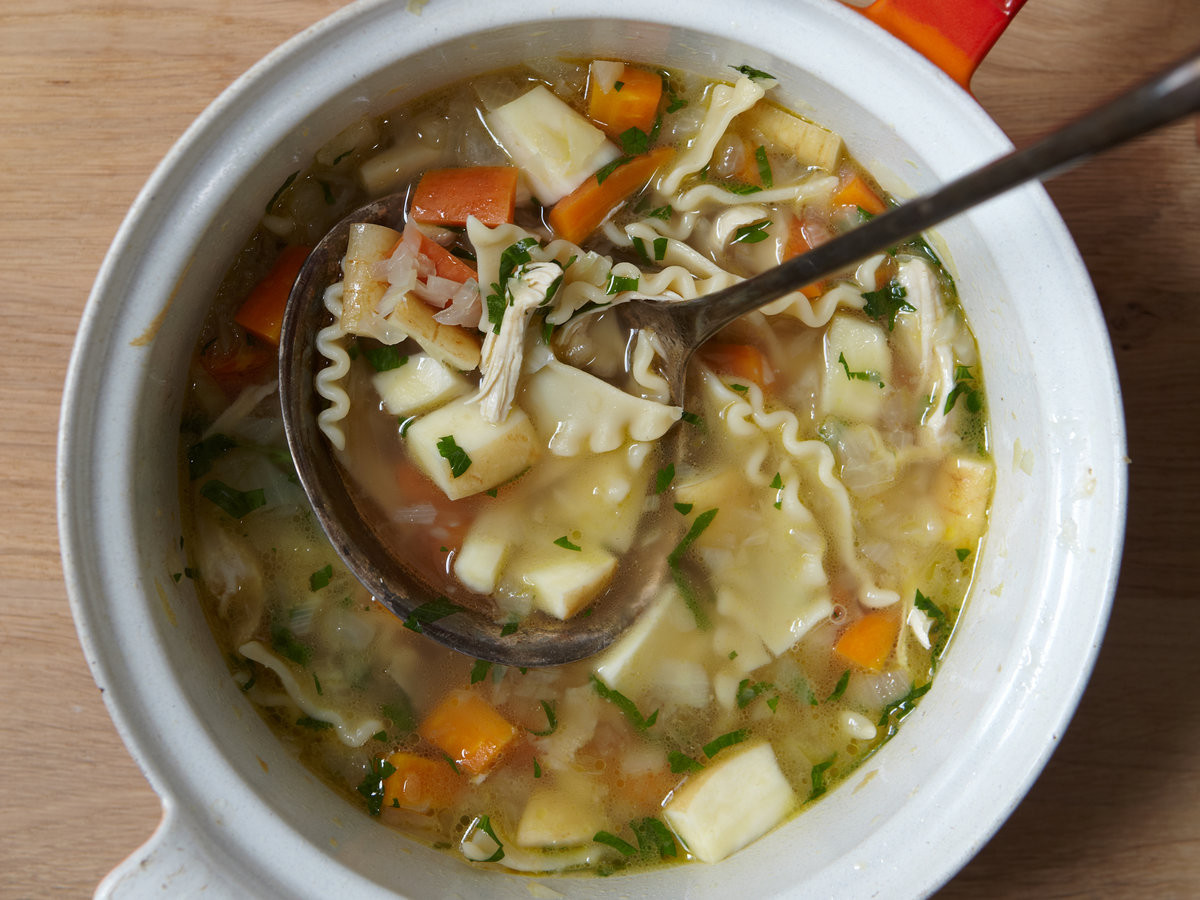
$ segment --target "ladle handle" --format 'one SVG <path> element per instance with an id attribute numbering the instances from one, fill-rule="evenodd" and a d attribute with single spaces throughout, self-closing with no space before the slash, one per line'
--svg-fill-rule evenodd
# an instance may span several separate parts
<path id="1" fill-rule="evenodd" d="M 803 286 L 816 281 L 913 236 L 961 212 L 1035 178 L 1047 180 L 1090 157 L 1200 109 L 1200 47 L 1178 63 L 1076 121 L 1057 130 L 1027 148 L 1013 152 L 959 178 L 931 194 L 919 197 L 883 214 L 825 244 L 754 277 L 706 297 L 675 306 L 677 312 L 690 312 L 689 319 L 690 341 L 695 347 L 733 320 Z"/>

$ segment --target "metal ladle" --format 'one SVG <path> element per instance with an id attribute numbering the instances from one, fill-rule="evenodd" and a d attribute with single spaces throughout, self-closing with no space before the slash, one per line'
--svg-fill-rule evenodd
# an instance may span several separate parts
<path id="1" fill-rule="evenodd" d="M 512 631 L 481 609 L 457 601 L 451 606 L 416 575 L 387 543 L 354 501 L 332 451 L 316 422 L 320 401 L 314 391 L 314 341 L 326 315 L 322 301 L 323 289 L 342 278 L 340 268 L 350 224 L 364 222 L 396 224 L 404 222 L 407 194 L 396 194 L 371 202 L 344 219 L 317 244 L 292 287 L 282 328 L 279 369 L 285 431 L 297 472 L 322 527 L 344 562 L 375 598 L 417 630 L 450 647 L 475 657 L 512 666 L 541 666 L 572 662 L 603 650 L 629 626 L 656 595 L 667 570 L 666 557 L 679 535 L 646 520 L 634 544 L 638 565 L 623 559 L 611 586 L 586 612 L 564 622 L 536 612 Z M 612 308 L 623 328 L 654 330 L 666 351 L 662 369 L 675 403 L 682 405 L 688 361 L 697 348 L 733 320 L 807 284 L 818 281 L 1029 180 L 1050 178 L 1078 162 L 1200 109 L 1200 49 L 1150 80 L 1023 150 L 1013 152 L 928 194 L 891 210 L 801 256 L 719 292 L 696 300 L 668 303 L 639 299 Z"/>

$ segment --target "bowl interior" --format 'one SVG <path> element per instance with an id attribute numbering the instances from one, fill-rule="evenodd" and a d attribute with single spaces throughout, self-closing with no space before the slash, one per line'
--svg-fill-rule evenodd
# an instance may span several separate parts
<path id="1" fill-rule="evenodd" d="M 529 896 L 528 880 L 485 873 L 409 842 L 350 807 L 286 752 L 233 684 L 182 571 L 176 447 L 186 367 L 201 320 L 216 286 L 276 187 L 342 126 L 453 80 L 537 56 L 620 57 L 717 75 L 745 62 L 779 76 L 783 101 L 842 133 L 856 156 L 900 197 L 917 193 L 1005 150 L 1006 140 L 970 98 L 923 60 L 839 5 L 815 0 L 749 3 L 733 23 L 717 3 L 650 12 L 642 3 L 611 0 L 602 15 L 582 15 L 589 4 L 436 0 L 416 16 L 395 3 L 371 2 L 348 8 L 269 56 L 207 111 L 172 152 L 139 198 L 100 274 L 72 361 L 61 443 L 60 507 L 69 585 L 85 651 L 126 740 L 174 815 L 186 818 L 241 886 L 267 896 L 316 896 L 335 884 L 363 897 L 397 890 L 411 896 Z M 1041 189 L 1029 187 L 951 221 L 937 232 L 980 345 L 990 405 L 997 485 L 991 528 L 968 607 L 934 687 L 897 736 L 846 782 L 789 824 L 717 866 L 692 866 L 635 876 L 570 882 L 571 896 L 773 896 L 800 888 L 835 896 L 918 895 L 937 888 L 989 837 L 1036 776 L 1075 706 L 1102 634 L 1114 583 L 1124 505 L 1124 440 L 1115 372 L 1094 294 L 1064 227 Z"/>

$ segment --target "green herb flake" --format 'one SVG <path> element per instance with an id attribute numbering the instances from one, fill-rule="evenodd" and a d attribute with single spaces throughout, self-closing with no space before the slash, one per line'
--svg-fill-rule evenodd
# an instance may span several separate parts
<path id="1" fill-rule="evenodd" d="M 658 715 L 657 709 L 647 717 L 642 715 L 633 701 L 618 691 L 611 689 L 595 675 L 591 675 L 590 679 L 596 692 L 604 699 L 614 704 L 625 716 L 637 730 L 645 730 L 654 725 Z"/>
<path id="2" fill-rule="evenodd" d="M 614 82 L 614 91 L 619 92 L 624 88 L 624 82 L 619 80 Z"/>
<path id="3" fill-rule="evenodd" d="M 351 148 L 344 151 L 332 160 L 331 166 L 335 166 L 353 153 L 355 148 Z"/>
<path id="4" fill-rule="evenodd" d="M 453 435 L 445 435 L 438 439 L 436 446 L 440 456 L 446 460 L 450 467 L 453 478 L 461 477 L 471 466 L 471 459 L 467 452 L 457 445 Z"/>
<path id="5" fill-rule="evenodd" d="M 768 73 L 748 65 L 742 65 L 738 66 L 729 66 L 744 75 L 753 80 L 776 80 L 774 76 Z"/>
<path id="6" fill-rule="evenodd" d="M 826 698 L 825 702 L 830 702 L 840 699 L 846 691 L 851 675 L 851 669 L 846 669 L 839 678 L 832 692 Z"/>
<path id="7" fill-rule="evenodd" d="M 284 193 L 294 182 L 299 174 L 298 170 L 289 175 L 267 203 L 264 212 L 269 214 Z"/>
<path id="8" fill-rule="evenodd" d="M 685 516 L 691 513 L 692 509 L 694 508 L 694 504 L 690 503 L 681 503 L 677 502 L 673 504 L 676 511 Z"/>
<path id="9" fill-rule="evenodd" d="M 420 605 L 412 610 L 403 623 L 405 627 L 418 633 L 423 633 L 423 626 L 459 612 L 463 612 L 463 608 L 444 597 L 439 597 L 432 601 Z"/>
<path id="10" fill-rule="evenodd" d="M 408 357 L 400 353 L 398 347 L 394 345 L 371 346 L 364 347 L 362 351 L 367 361 L 377 373 L 396 369 L 407 363 Z"/>
<path id="11" fill-rule="evenodd" d="M 677 567 L 682 556 L 709 526 L 718 512 L 718 508 L 712 508 L 699 514 L 693 522 L 688 531 L 668 556 L 668 563 L 672 568 Z"/>
<path id="12" fill-rule="evenodd" d="M 770 698 L 766 701 L 768 707 L 772 713 L 776 712 L 777 707 L 779 700 L 779 696 L 775 696 Z"/>
<path id="13" fill-rule="evenodd" d="M 322 589 L 328 586 L 332 579 L 333 569 L 332 564 L 328 564 L 310 575 L 310 590 L 314 592 Z"/>
<path id="14" fill-rule="evenodd" d="M 914 687 L 902 698 L 885 707 L 877 724 L 881 728 L 889 726 L 894 716 L 896 725 L 905 717 L 914 710 L 917 702 L 932 687 L 932 682 L 927 682 L 920 686 Z"/>
<path id="15" fill-rule="evenodd" d="M 736 694 L 736 699 L 739 710 L 748 706 L 763 693 L 774 689 L 774 685 L 768 682 L 753 682 L 749 679 L 742 679 L 738 686 Z"/>
<path id="16" fill-rule="evenodd" d="M 944 407 L 943 414 L 948 415 L 955 405 L 960 396 L 966 396 L 966 404 L 969 411 L 975 413 L 979 412 L 983 406 L 983 394 L 977 387 L 975 378 L 969 366 L 957 365 L 955 373 L 956 382 L 947 397 Z"/>
<path id="17" fill-rule="evenodd" d="M 384 795 L 384 781 L 397 771 L 387 760 L 381 757 L 374 757 L 369 760 L 367 771 L 362 782 L 358 785 L 357 790 L 366 800 L 368 813 L 373 816 L 380 816 Z"/>
<path id="18" fill-rule="evenodd" d="M 296 720 L 296 725 L 310 730 L 319 731 L 327 730 L 334 727 L 332 722 L 321 720 L 308 716 L 304 716 Z"/>
<path id="19" fill-rule="evenodd" d="M 680 774 L 703 770 L 705 768 L 703 764 L 692 757 L 678 751 L 671 751 L 668 755 L 668 761 L 671 773 Z"/>
<path id="20" fill-rule="evenodd" d="M 770 218 L 763 219 L 736 228 L 731 244 L 743 243 L 752 244 L 766 240 L 769 236 L 766 229 L 770 226 Z"/>
<path id="21" fill-rule="evenodd" d="M 200 490 L 201 495 L 216 505 L 230 517 L 240 520 L 254 510 L 266 505 L 265 493 L 262 488 L 245 491 L 240 491 L 219 480 L 214 479 L 205 483 Z"/>
<path id="22" fill-rule="evenodd" d="M 702 750 L 707 759 L 712 759 L 716 754 L 729 747 L 743 742 L 749 738 L 750 734 L 749 729 L 738 729 L 722 735 L 703 745 Z"/>
<path id="23" fill-rule="evenodd" d="M 314 685 L 316 692 L 319 696 L 323 696 L 323 690 L 317 673 L 313 672 L 313 677 Z"/>
<path id="24" fill-rule="evenodd" d="M 701 631 L 708 631 L 713 625 L 700 603 L 697 591 L 685 573 L 678 566 L 669 566 L 670 572 L 673 580 L 686 606 L 693 615 L 697 629 Z"/>
<path id="25" fill-rule="evenodd" d="M 739 653 L 735 650 L 731 650 L 728 655 L 728 659 L 732 660 L 736 659 Z"/>
<path id="26" fill-rule="evenodd" d="M 270 634 L 272 649 L 284 657 L 301 666 L 307 666 L 311 658 L 311 649 L 300 641 L 286 626 L 276 623 L 271 626 Z"/>
<path id="27" fill-rule="evenodd" d="M 481 862 L 496 862 L 504 858 L 504 851 L 503 844 L 496 835 L 490 820 L 490 816 L 485 815 L 477 818 L 472 826 L 486 834 L 497 844 L 497 850 L 489 857 Z"/>
<path id="28" fill-rule="evenodd" d="M 610 271 L 605 290 L 605 295 L 615 295 L 623 292 L 634 291 L 638 290 L 639 280 L 638 276 L 619 276 Z"/>
<path id="29" fill-rule="evenodd" d="M 570 539 L 568 535 L 564 535 L 553 542 L 555 545 L 567 550 L 574 551 L 581 551 L 581 546 L 573 543 Z"/>
<path id="30" fill-rule="evenodd" d="M 669 101 L 665 111 L 668 113 L 674 113 L 688 105 L 688 101 L 676 95 L 672 94 L 669 97 Z"/>
<path id="31" fill-rule="evenodd" d="M 470 683 L 475 684 L 486 679 L 492 667 L 492 663 L 486 660 L 476 659 L 473 665 L 470 674 Z"/>
<path id="32" fill-rule="evenodd" d="M 746 184 L 732 183 L 724 185 L 724 189 L 730 193 L 740 196 L 745 196 L 761 192 L 762 188 L 758 185 Z"/>
<path id="33" fill-rule="evenodd" d="M 603 184 L 603 182 L 619 168 L 633 161 L 633 157 L 626 155 L 616 159 L 602 167 L 594 174 L 598 185 Z"/>
<path id="34" fill-rule="evenodd" d="M 542 770 L 539 762 L 535 757 L 533 760 L 533 766 L 534 778 L 537 779 L 541 778 Z"/>
<path id="35" fill-rule="evenodd" d="M 415 730 L 417 722 L 415 711 L 406 693 L 400 692 L 395 701 L 381 706 L 381 712 L 384 717 L 392 722 L 396 730 L 402 733 L 410 733 Z"/>
<path id="36" fill-rule="evenodd" d="M 646 248 L 644 240 L 638 236 L 634 236 L 631 240 L 635 250 L 641 258 L 647 262 L 651 262 L 651 258 Z"/>
<path id="37" fill-rule="evenodd" d="M 773 179 L 773 175 L 765 147 L 760 145 L 756 148 L 755 155 L 758 171 L 760 179 L 764 188 L 771 188 L 774 186 Z"/>
<path id="38" fill-rule="evenodd" d="M 965 561 L 971 553 L 971 548 L 957 548 L 955 551 L 957 558 L 960 562 Z"/>
<path id="39" fill-rule="evenodd" d="M 183 577 L 183 572 L 176 572 L 172 574 L 172 578 L 175 583 L 179 583 Z"/>
<path id="40" fill-rule="evenodd" d="M 597 832 L 593 837 L 593 841 L 607 845 L 619 851 L 622 855 L 629 856 L 634 855 L 638 850 L 629 843 L 607 831 L 602 830 Z"/>
<path id="41" fill-rule="evenodd" d="M 388 740 L 388 736 L 386 730 L 381 730 L 373 734 L 371 739 L 378 742 L 385 742 Z"/>
<path id="42" fill-rule="evenodd" d="M 698 427 L 703 427 L 704 423 L 702 417 L 697 414 L 685 410 L 681 415 L 681 420 L 686 423 Z"/>
<path id="43" fill-rule="evenodd" d="M 654 261 L 661 262 L 665 257 L 668 246 L 668 238 L 664 237 L 658 237 L 653 241 Z"/>
<path id="44" fill-rule="evenodd" d="M 649 150 L 650 142 L 650 136 L 640 128 L 632 127 L 619 134 L 619 140 L 623 153 L 627 156 L 637 156 L 645 153 Z"/>
<path id="45" fill-rule="evenodd" d="M 675 476 L 675 468 L 674 463 L 670 463 L 657 472 L 655 489 L 657 494 L 665 492 L 671 484 Z"/>
<path id="46" fill-rule="evenodd" d="M 236 446 L 236 442 L 231 438 L 223 434 L 215 433 L 190 446 L 187 452 L 189 472 L 189 478 L 193 480 L 197 479 L 208 473 L 217 459 Z"/>
<path id="47" fill-rule="evenodd" d="M 780 472 L 776 472 L 769 486 L 770 488 L 778 490 L 783 488 L 784 484 Z"/>
<path id="48" fill-rule="evenodd" d="M 880 290 L 863 292 L 864 303 L 863 312 L 872 319 L 879 320 L 886 319 L 889 331 L 894 330 L 896 317 L 900 311 L 915 311 L 915 307 L 906 300 L 906 288 L 893 278 Z"/>
<path id="49" fill-rule="evenodd" d="M 546 729 L 539 731 L 530 731 L 530 733 L 536 736 L 548 736 L 554 733 L 557 728 L 557 719 L 556 715 L 555 704 L 553 700 L 541 700 L 540 704 L 546 716 L 548 725 Z"/>
<path id="50" fill-rule="evenodd" d="M 323 196 L 326 204 L 330 206 L 334 205 L 336 201 L 335 196 L 329 183 L 322 180 L 318 182 L 323 191 Z"/>
<path id="51" fill-rule="evenodd" d="M 944 612 L 918 589 L 915 593 L 914 602 L 914 607 L 939 624 L 945 621 L 946 617 Z"/>
<path id="52" fill-rule="evenodd" d="M 647 817 L 631 821 L 629 826 L 638 841 L 638 848 L 643 855 L 650 856 L 656 855 L 662 859 L 675 858 L 678 853 L 674 837 L 664 823 L 655 817 Z"/>
<path id="53" fill-rule="evenodd" d="M 518 629 L 518 622 L 514 621 L 509 621 L 501 628 L 500 635 L 502 637 L 506 637 L 515 633 Z"/>
<path id="54" fill-rule="evenodd" d="M 869 370 L 857 371 L 851 370 L 843 352 L 839 354 L 838 362 L 843 366 L 847 378 L 851 380 L 859 380 L 877 384 L 881 390 L 884 386 L 881 376 L 876 372 Z"/>
<path id="55" fill-rule="evenodd" d="M 815 799 L 826 792 L 825 774 L 829 768 L 833 765 L 836 760 L 836 754 L 824 761 L 813 766 L 811 772 L 811 791 L 809 796 L 809 800 Z"/>
<path id="56" fill-rule="evenodd" d="M 646 213 L 647 217 L 658 219 L 662 221 L 669 221 L 673 214 L 673 208 L 669 205 L 664 205 L 655 208 Z"/>

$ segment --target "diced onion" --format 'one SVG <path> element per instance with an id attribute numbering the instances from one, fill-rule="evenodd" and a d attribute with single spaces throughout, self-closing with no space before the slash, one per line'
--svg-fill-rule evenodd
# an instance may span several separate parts
<path id="1" fill-rule="evenodd" d="M 596 60 L 591 63 L 591 76 L 594 87 L 606 92 L 612 91 L 624 70 L 624 63 L 615 61 L 601 60 Z"/>
<path id="2" fill-rule="evenodd" d="M 441 312 L 434 314 L 434 319 L 441 324 L 478 326 L 482 309 L 478 287 L 473 278 L 458 287 L 448 304 Z"/>

